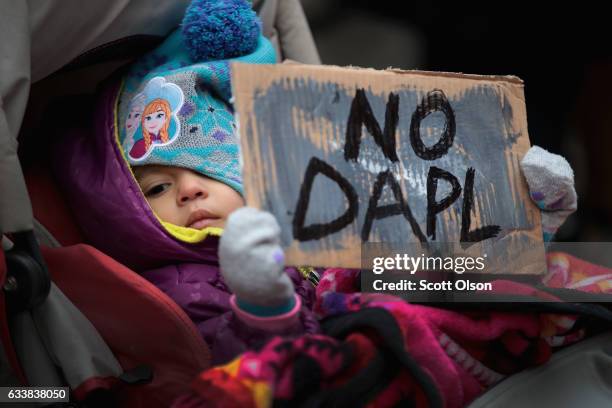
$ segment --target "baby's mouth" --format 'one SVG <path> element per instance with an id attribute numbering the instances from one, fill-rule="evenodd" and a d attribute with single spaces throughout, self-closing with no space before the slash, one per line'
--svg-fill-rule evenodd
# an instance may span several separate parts
<path id="1" fill-rule="evenodd" d="M 193 212 L 192 212 L 186 224 L 187 227 L 195 229 L 202 229 L 210 226 L 219 220 L 221 218 L 203 209 L 199 209 Z"/>

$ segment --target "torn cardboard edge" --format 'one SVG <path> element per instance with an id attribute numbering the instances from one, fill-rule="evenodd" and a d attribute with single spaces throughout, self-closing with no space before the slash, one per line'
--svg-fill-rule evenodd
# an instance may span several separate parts
<path id="1" fill-rule="evenodd" d="M 316 65 L 304 64 L 294 60 L 288 59 L 284 59 L 281 65 L 291 65 L 315 67 L 323 67 L 326 69 L 332 68 L 356 70 L 361 71 L 386 72 L 391 72 L 401 74 L 413 74 L 438 77 L 440 76 L 452 78 L 468 79 L 492 81 L 504 81 L 524 85 L 524 82 L 521 78 L 514 75 L 492 75 L 468 74 L 456 72 L 438 71 L 416 70 L 407 70 L 390 66 L 385 69 L 381 70 L 373 68 L 356 66 L 320 65 Z M 250 65 L 241 62 L 237 62 L 233 64 L 239 64 Z"/>

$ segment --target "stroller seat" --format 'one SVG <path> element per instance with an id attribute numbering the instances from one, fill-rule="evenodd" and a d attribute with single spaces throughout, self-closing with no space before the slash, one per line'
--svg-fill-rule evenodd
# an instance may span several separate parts
<path id="1" fill-rule="evenodd" d="M 27 185 L 37 223 L 37 235 L 41 243 L 41 250 L 53 281 L 57 286 L 92 323 L 106 342 L 123 368 L 127 370 L 143 364 L 151 368 L 153 373 L 152 380 L 147 384 L 128 386 L 118 394 L 122 406 L 139 407 L 168 406 L 176 396 L 187 391 L 191 380 L 210 365 L 209 349 L 193 323 L 178 305 L 156 287 L 134 272 L 96 249 L 86 244 L 52 178 L 43 166 L 25 170 Z M 94 388 L 102 385 L 93 380 L 72 391 L 78 397 L 83 397 Z M 54 247 L 54 240 L 59 244 L 67 246 Z"/>

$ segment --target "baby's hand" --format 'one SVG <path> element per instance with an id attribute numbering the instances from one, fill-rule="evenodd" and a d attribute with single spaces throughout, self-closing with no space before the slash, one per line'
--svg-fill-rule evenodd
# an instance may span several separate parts
<path id="1" fill-rule="evenodd" d="M 219 257 L 221 272 L 226 283 L 240 302 L 245 302 L 252 305 L 267 307 L 274 307 L 285 304 L 294 298 L 294 287 L 289 277 L 284 271 L 284 254 L 280 246 L 280 227 L 272 214 L 252 208 L 246 207 L 238 210 L 231 214 L 226 223 L 225 229 L 220 240 Z"/>
<path id="2" fill-rule="evenodd" d="M 551 153 L 537 146 L 532 146 L 520 163 L 529 188 L 530 197 L 541 210 L 544 241 L 550 241 L 557 230 L 571 213 L 577 209 L 577 197 L 574 185 L 574 177 L 572 168 L 562 156 Z"/>

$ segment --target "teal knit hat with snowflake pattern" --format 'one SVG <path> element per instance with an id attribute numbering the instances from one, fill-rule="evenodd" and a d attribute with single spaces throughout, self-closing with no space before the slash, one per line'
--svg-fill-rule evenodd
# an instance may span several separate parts
<path id="1" fill-rule="evenodd" d="M 259 64 L 276 62 L 274 47 L 260 33 L 260 23 L 246 0 L 203 0 L 192 2 L 183 21 L 182 29 L 173 33 L 156 49 L 138 60 L 128 71 L 119 100 L 119 139 L 130 166 L 153 165 L 177 166 L 190 169 L 226 184 L 242 194 L 243 190 L 235 121 L 231 103 L 230 62 L 236 61 Z"/>

